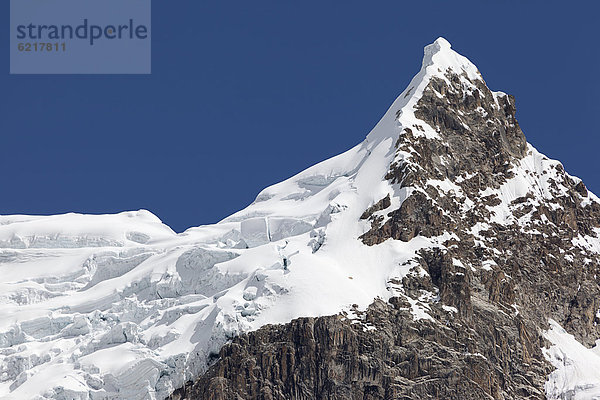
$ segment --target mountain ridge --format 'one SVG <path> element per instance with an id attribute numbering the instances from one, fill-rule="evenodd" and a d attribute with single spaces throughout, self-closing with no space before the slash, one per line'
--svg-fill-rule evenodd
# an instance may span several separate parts
<path id="1" fill-rule="evenodd" d="M 482 354 L 486 361 L 470 388 L 487 381 L 480 398 L 556 398 L 600 392 L 600 378 L 580 372 L 597 350 L 577 347 L 576 342 L 591 347 L 600 335 L 597 326 L 600 295 L 596 278 L 600 251 L 600 202 L 579 179 L 567 175 L 560 163 L 547 159 L 526 142 L 516 119 L 514 97 L 489 90 L 477 68 L 441 38 L 425 48 L 421 69 L 364 140 L 355 147 L 260 192 L 253 204 L 216 224 L 191 228 L 177 235 L 144 210 L 112 216 L 0 217 L 0 270 L 4 273 L 0 333 L 0 395 L 9 398 L 163 398 L 205 373 L 207 384 L 223 386 L 215 395 L 256 398 L 265 387 L 278 388 L 280 396 L 316 396 L 314 381 L 281 384 L 287 379 L 262 379 L 252 383 L 261 390 L 252 392 L 231 377 L 248 371 L 235 369 L 263 352 L 260 346 L 231 353 L 231 348 L 258 335 L 285 337 L 300 324 L 324 326 L 331 335 L 340 330 L 367 342 L 378 337 L 377 316 L 385 316 L 380 328 L 387 332 L 383 354 L 351 346 L 356 357 L 380 357 L 398 351 L 405 355 L 382 369 L 382 376 L 406 379 L 400 386 L 371 381 L 374 398 L 413 390 L 431 373 L 437 374 L 436 384 L 421 386 L 420 395 L 458 394 L 442 366 L 452 359 L 451 377 L 466 373 L 473 354 Z M 417 343 L 418 336 L 403 337 L 389 321 L 421 333 L 428 343 L 422 350 L 395 345 L 396 340 Z M 358 388 L 340 378 L 326 381 L 341 394 Z M 312 337 L 306 330 L 287 341 L 291 349 Z M 282 359 L 275 357 L 261 366 L 281 370 Z M 462 340 L 471 340 L 468 359 L 462 356 Z M 447 360 L 435 356 L 438 345 L 453 357 Z M 443 325 L 451 323 L 459 340 L 450 338 Z M 415 358 L 430 366 L 401 367 Z M 335 370 L 337 357 L 321 361 Z M 319 335 L 324 344 L 330 341 L 328 334 Z M 229 363 L 229 369 L 208 366 Z M 313 352 L 305 360 L 315 362 Z"/>

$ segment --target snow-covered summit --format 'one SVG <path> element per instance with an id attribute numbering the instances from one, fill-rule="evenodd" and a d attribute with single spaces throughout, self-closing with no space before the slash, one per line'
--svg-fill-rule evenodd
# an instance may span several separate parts
<path id="1" fill-rule="evenodd" d="M 446 39 L 440 37 L 435 41 L 424 48 L 424 55 L 421 68 L 411 81 L 407 88 L 399 95 L 379 122 L 366 138 L 368 142 L 381 140 L 387 137 L 398 137 L 401 126 L 411 126 L 417 119 L 414 115 L 414 108 L 421 97 L 424 89 L 428 86 L 432 78 L 440 78 L 445 80 L 447 72 L 452 72 L 458 75 L 463 75 L 472 80 L 483 80 L 476 66 L 470 62 L 467 58 L 452 50 L 451 45 Z M 431 136 L 436 134 L 430 132 L 425 134 Z"/>
<path id="2" fill-rule="evenodd" d="M 175 233 L 156 216 L 147 210 L 140 210 L 133 212 L 125 212 L 113 215 L 87 215 L 72 213 L 62 215 L 42 216 L 28 216 L 20 215 L 0 216 L 0 245 L 5 248 L 41 248 L 64 247 L 122 246 L 164 240 L 170 237 L 174 237 Z"/>
<path id="3" fill-rule="evenodd" d="M 446 73 L 449 69 L 458 74 L 465 73 L 471 79 L 481 79 L 481 76 L 476 66 L 472 63 L 467 58 L 452 50 L 451 45 L 446 39 L 440 37 L 431 44 L 425 47 L 424 52 L 424 56 L 422 64 L 422 69 L 429 69 L 428 74 L 432 75 L 440 73 Z"/>
<path id="4" fill-rule="evenodd" d="M 494 160 L 493 184 L 482 186 L 488 176 L 465 170 L 467 164 L 454 165 L 442 124 L 466 136 L 474 126 L 506 111 L 513 111 L 508 100 L 489 93 L 476 67 L 440 38 L 426 48 L 421 69 L 366 138 L 347 152 L 322 162 L 282 182 L 262 190 L 251 205 L 216 224 L 197 227 L 177 235 L 147 211 L 98 216 L 68 215 L 47 217 L 0 216 L 0 397 L 10 399 L 35 398 L 76 399 L 160 399 L 204 371 L 209 361 L 230 337 L 272 323 L 285 323 L 296 317 L 327 315 L 349 310 L 354 305 L 364 309 L 376 298 L 405 297 L 414 320 L 433 320 L 428 304 L 440 301 L 437 293 L 425 290 L 414 299 L 398 283 L 411 274 L 427 274 L 414 259 L 418 251 L 431 248 L 445 249 L 448 241 L 457 239 L 451 228 L 429 235 L 415 228 L 409 240 L 393 240 L 394 231 L 385 231 L 368 247 L 362 238 L 380 224 L 384 226 L 407 199 L 417 193 L 434 202 L 432 193 L 457 195 L 465 212 L 482 197 L 497 197 L 499 202 L 480 206 L 497 223 L 507 225 L 513 222 L 514 200 L 529 195 L 538 206 L 564 176 L 553 163 L 531 147 L 505 150 L 512 158 Z M 426 123 L 421 100 L 426 96 L 445 101 L 436 84 L 448 81 L 451 72 L 456 89 L 477 97 L 483 107 L 471 109 L 473 116 L 436 114 L 436 105 L 428 111 L 432 122 Z M 490 135 L 502 156 L 517 122 L 503 117 L 503 121 L 492 121 L 498 132 Z M 449 148 L 443 155 L 420 154 L 422 140 L 435 140 L 437 148 Z M 600 252 L 600 243 L 589 235 L 577 238 L 593 251 Z M 460 185 L 477 179 L 480 184 L 470 193 Z M 484 226 L 480 223 L 473 233 L 482 244 Z M 583 201 L 589 203 L 598 201 L 590 192 Z M 402 183 L 395 179 L 398 171 L 405 175 Z M 435 175 L 443 170 L 444 180 Z M 532 215 L 524 214 L 520 218 L 524 221 Z"/>

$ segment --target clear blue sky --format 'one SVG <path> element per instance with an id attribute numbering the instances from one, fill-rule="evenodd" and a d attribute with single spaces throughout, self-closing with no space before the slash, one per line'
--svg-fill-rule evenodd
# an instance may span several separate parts
<path id="1" fill-rule="evenodd" d="M 518 119 L 529 141 L 548 156 L 561 160 L 570 173 L 582 177 L 590 189 L 600 194 L 598 167 L 600 140 L 598 124 L 600 83 L 598 2 L 516 1 L 403 2 L 397 1 L 244 1 L 206 2 L 194 0 L 153 1 L 153 72 L 151 76 L 9 76 L 8 29 L 1 30 L 0 75 L 0 214 L 48 214 L 69 212 L 108 213 L 144 208 L 152 211 L 175 230 L 215 222 L 250 203 L 262 188 L 284 179 L 317 162 L 344 151 L 359 143 L 420 68 L 423 46 L 442 36 L 478 66 L 491 89 L 516 95 Z M 8 26 L 9 1 L 3 1 L 0 7 Z"/>

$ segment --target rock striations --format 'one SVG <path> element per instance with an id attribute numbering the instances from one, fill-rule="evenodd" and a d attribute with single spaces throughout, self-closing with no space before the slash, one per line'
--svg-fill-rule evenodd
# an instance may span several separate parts
<path id="1" fill-rule="evenodd" d="M 410 267 L 406 275 L 387 281 L 393 295 L 387 300 L 377 300 L 364 311 L 356 309 L 333 316 L 296 319 L 287 324 L 269 325 L 236 338 L 223 347 L 207 372 L 172 395 L 172 399 L 502 399 L 591 398 L 599 393 L 592 383 L 568 379 L 569 368 L 587 368 L 569 359 L 569 348 L 558 349 L 549 332 L 551 322 L 563 327 L 561 334 L 590 348 L 600 336 L 600 259 L 597 238 L 600 231 L 600 204 L 580 180 L 568 175 L 560 163 L 546 158 L 527 143 L 515 116 L 515 98 L 489 89 L 474 65 L 452 50 L 442 37 L 426 48 L 423 69 L 389 111 L 399 131 L 385 178 L 394 190 L 369 206 L 360 217 L 371 225 L 359 239 L 367 246 L 378 246 L 391 240 L 405 242 L 420 238 L 444 238 L 437 244 L 420 248 L 404 263 Z M 415 303 L 428 311 L 422 319 L 414 316 Z M 378 127 L 366 140 L 374 140 L 384 128 Z"/>

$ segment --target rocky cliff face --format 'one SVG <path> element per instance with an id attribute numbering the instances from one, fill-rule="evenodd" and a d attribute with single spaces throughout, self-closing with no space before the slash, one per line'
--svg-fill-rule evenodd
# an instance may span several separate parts
<path id="1" fill-rule="evenodd" d="M 437 239 L 439 244 L 418 249 L 406 263 L 410 272 L 387 282 L 393 296 L 387 301 L 377 300 L 366 310 L 319 318 L 301 318 L 284 325 L 270 325 L 240 337 L 225 345 L 209 371 L 173 394 L 171 399 L 423 399 L 427 398 L 512 399 L 570 398 L 587 387 L 559 388 L 548 378 L 556 366 L 544 349 L 554 345 L 546 338 L 550 320 L 554 320 L 583 345 L 591 347 L 600 336 L 600 259 L 596 242 L 600 231 L 600 204 L 581 181 L 568 175 L 560 163 L 547 159 L 527 143 L 516 119 L 514 97 L 489 90 L 479 73 L 467 68 L 445 68 L 441 62 L 436 75 L 427 80 L 412 108 L 394 109 L 401 132 L 394 145 L 395 154 L 385 178 L 395 191 L 370 205 L 359 217 L 371 226 L 360 238 L 366 247 L 379 246 L 389 241 L 409 242 L 419 238 Z M 427 311 L 423 318 L 414 317 L 415 306 Z M 433 46 L 449 46 L 442 39 Z"/>
<path id="2" fill-rule="evenodd" d="M 419 322 L 413 320 L 409 304 L 398 298 L 394 298 L 388 303 L 378 300 L 356 319 L 348 319 L 344 316 L 297 319 L 284 326 L 269 326 L 238 338 L 223 348 L 218 360 L 204 376 L 174 393 L 170 399 L 373 399 L 446 399 L 543 398 L 544 375 L 548 373 L 550 367 L 535 354 L 531 356 L 522 345 L 522 325 L 510 323 L 509 318 L 500 318 L 500 327 L 488 326 L 476 331 L 454 315 L 454 311 L 434 306 L 431 315 L 436 319 Z M 489 309 L 481 318 L 496 320 Z"/>

